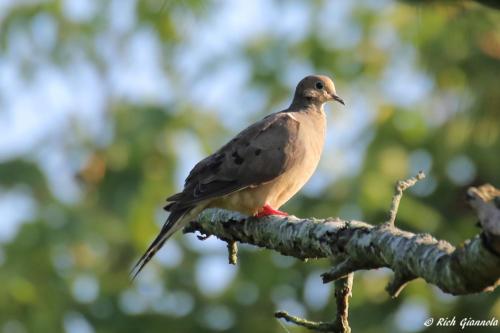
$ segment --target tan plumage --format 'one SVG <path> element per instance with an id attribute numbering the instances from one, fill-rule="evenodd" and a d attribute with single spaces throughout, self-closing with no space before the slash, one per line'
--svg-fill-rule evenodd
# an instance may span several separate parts
<path id="1" fill-rule="evenodd" d="M 343 100 L 337 96 L 333 82 L 327 76 L 313 75 L 305 78 L 298 83 L 292 103 L 288 109 L 270 115 L 248 127 L 213 154 L 199 162 L 191 171 L 186 179 L 183 191 L 168 198 L 168 203 L 165 208 L 170 214 L 159 234 L 135 266 L 133 270 L 134 277 L 138 274 L 171 235 L 195 218 L 204 209 L 210 207 L 224 208 L 241 212 L 250 215 L 256 215 L 266 203 L 276 210 L 289 200 L 308 180 L 316 168 L 322 152 L 326 129 L 326 120 L 322 105 L 329 100 L 335 100 L 343 104 Z"/>

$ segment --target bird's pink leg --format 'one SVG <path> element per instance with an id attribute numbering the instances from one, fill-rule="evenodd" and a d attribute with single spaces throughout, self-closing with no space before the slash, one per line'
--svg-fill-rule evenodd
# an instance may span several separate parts
<path id="1" fill-rule="evenodd" d="M 281 211 L 273 209 L 269 204 L 265 204 L 262 208 L 258 213 L 253 216 L 258 217 L 263 217 L 271 215 L 273 215 L 288 216 L 288 213 Z"/>

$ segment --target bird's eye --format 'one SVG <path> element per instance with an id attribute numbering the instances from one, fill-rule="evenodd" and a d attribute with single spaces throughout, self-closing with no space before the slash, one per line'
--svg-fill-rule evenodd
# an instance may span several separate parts
<path id="1" fill-rule="evenodd" d="M 322 90 L 324 88 L 324 84 L 322 82 L 318 81 L 315 86 L 316 86 L 317 89 Z"/>

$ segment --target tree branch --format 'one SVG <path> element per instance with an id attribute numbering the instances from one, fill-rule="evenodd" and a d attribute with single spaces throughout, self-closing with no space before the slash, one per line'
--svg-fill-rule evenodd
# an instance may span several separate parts
<path id="1" fill-rule="evenodd" d="M 248 217 L 239 213 L 218 209 L 207 209 L 185 228 L 184 232 L 199 232 L 207 237 L 213 235 L 228 243 L 231 263 L 236 261 L 236 242 L 246 243 L 269 249 L 304 260 L 309 259 L 330 258 L 337 264 L 329 271 L 322 275 L 324 283 L 335 281 L 335 294 L 337 302 L 337 316 L 333 322 L 315 322 L 293 316 L 285 312 L 277 312 L 275 316 L 313 330 L 328 332 L 351 332 L 347 320 L 348 299 L 352 286 L 352 273 L 358 270 L 385 267 L 392 269 L 395 273 L 393 279 L 386 288 L 391 297 L 396 297 L 407 283 L 416 278 L 422 278 L 429 283 L 436 285 L 445 292 L 455 295 L 467 294 L 494 290 L 500 283 L 500 191 L 489 185 L 468 189 L 467 199 L 478 212 L 482 233 L 466 241 L 456 248 L 446 241 L 436 239 L 428 234 L 416 234 L 402 230 L 394 226 L 394 222 L 403 191 L 424 177 L 421 173 L 415 177 L 398 183 L 392 203 L 390 217 L 386 223 L 376 226 L 364 222 L 337 218 L 320 219 L 310 218 L 303 219 L 292 216 L 269 216 L 261 218 Z"/>
<path id="2" fill-rule="evenodd" d="M 428 234 L 414 234 L 386 224 L 375 226 L 359 221 L 343 220 L 339 218 L 318 219 L 310 218 L 302 219 L 292 216 L 270 216 L 262 218 L 247 217 L 239 213 L 218 209 L 208 209 L 203 212 L 186 228 L 185 232 L 199 231 L 203 234 L 215 236 L 227 242 L 237 241 L 277 251 L 283 254 L 303 259 L 331 258 L 341 263 L 323 275 L 324 282 L 332 281 L 357 270 L 387 267 L 396 272 L 394 281 L 387 287 L 393 296 L 401 285 L 413 278 L 419 277 L 437 286 L 445 292 L 456 295 L 480 292 L 494 289 L 499 284 L 500 272 L 500 255 L 491 250 L 491 245 L 485 242 L 486 237 L 477 235 L 456 248 L 445 241 L 436 239 Z M 498 227 L 500 220 L 487 224 Z"/>

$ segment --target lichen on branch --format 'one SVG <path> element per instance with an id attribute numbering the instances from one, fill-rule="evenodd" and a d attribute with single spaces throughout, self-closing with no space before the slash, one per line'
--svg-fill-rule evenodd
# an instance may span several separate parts
<path id="1" fill-rule="evenodd" d="M 422 278 L 429 283 L 436 285 L 445 292 L 455 295 L 475 293 L 494 289 L 499 284 L 500 272 L 500 256 L 491 251 L 485 243 L 483 237 L 477 235 L 456 247 L 443 240 L 438 240 L 428 234 L 415 234 L 384 223 L 376 227 L 365 222 L 335 218 L 322 219 L 273 216 L 262 218 L 256 218 L 245 216 L 239 213 L 218 209 L 208 209 L 203 212 L 186 228 L 185 232 L 197 231 L 203 234 L 215 236 L 227 242 L 240 242 L 277 251 L 282 254 L 302 259 L 330 258 L 340 263 L 322 276 L 325 282 L 332 281 L 358 270 L 385 267 L 392 269 L 395 273 L 395 279 L 389 286 L 388 290 L 394 295 L 405 283 L 414 278 Z"/>

